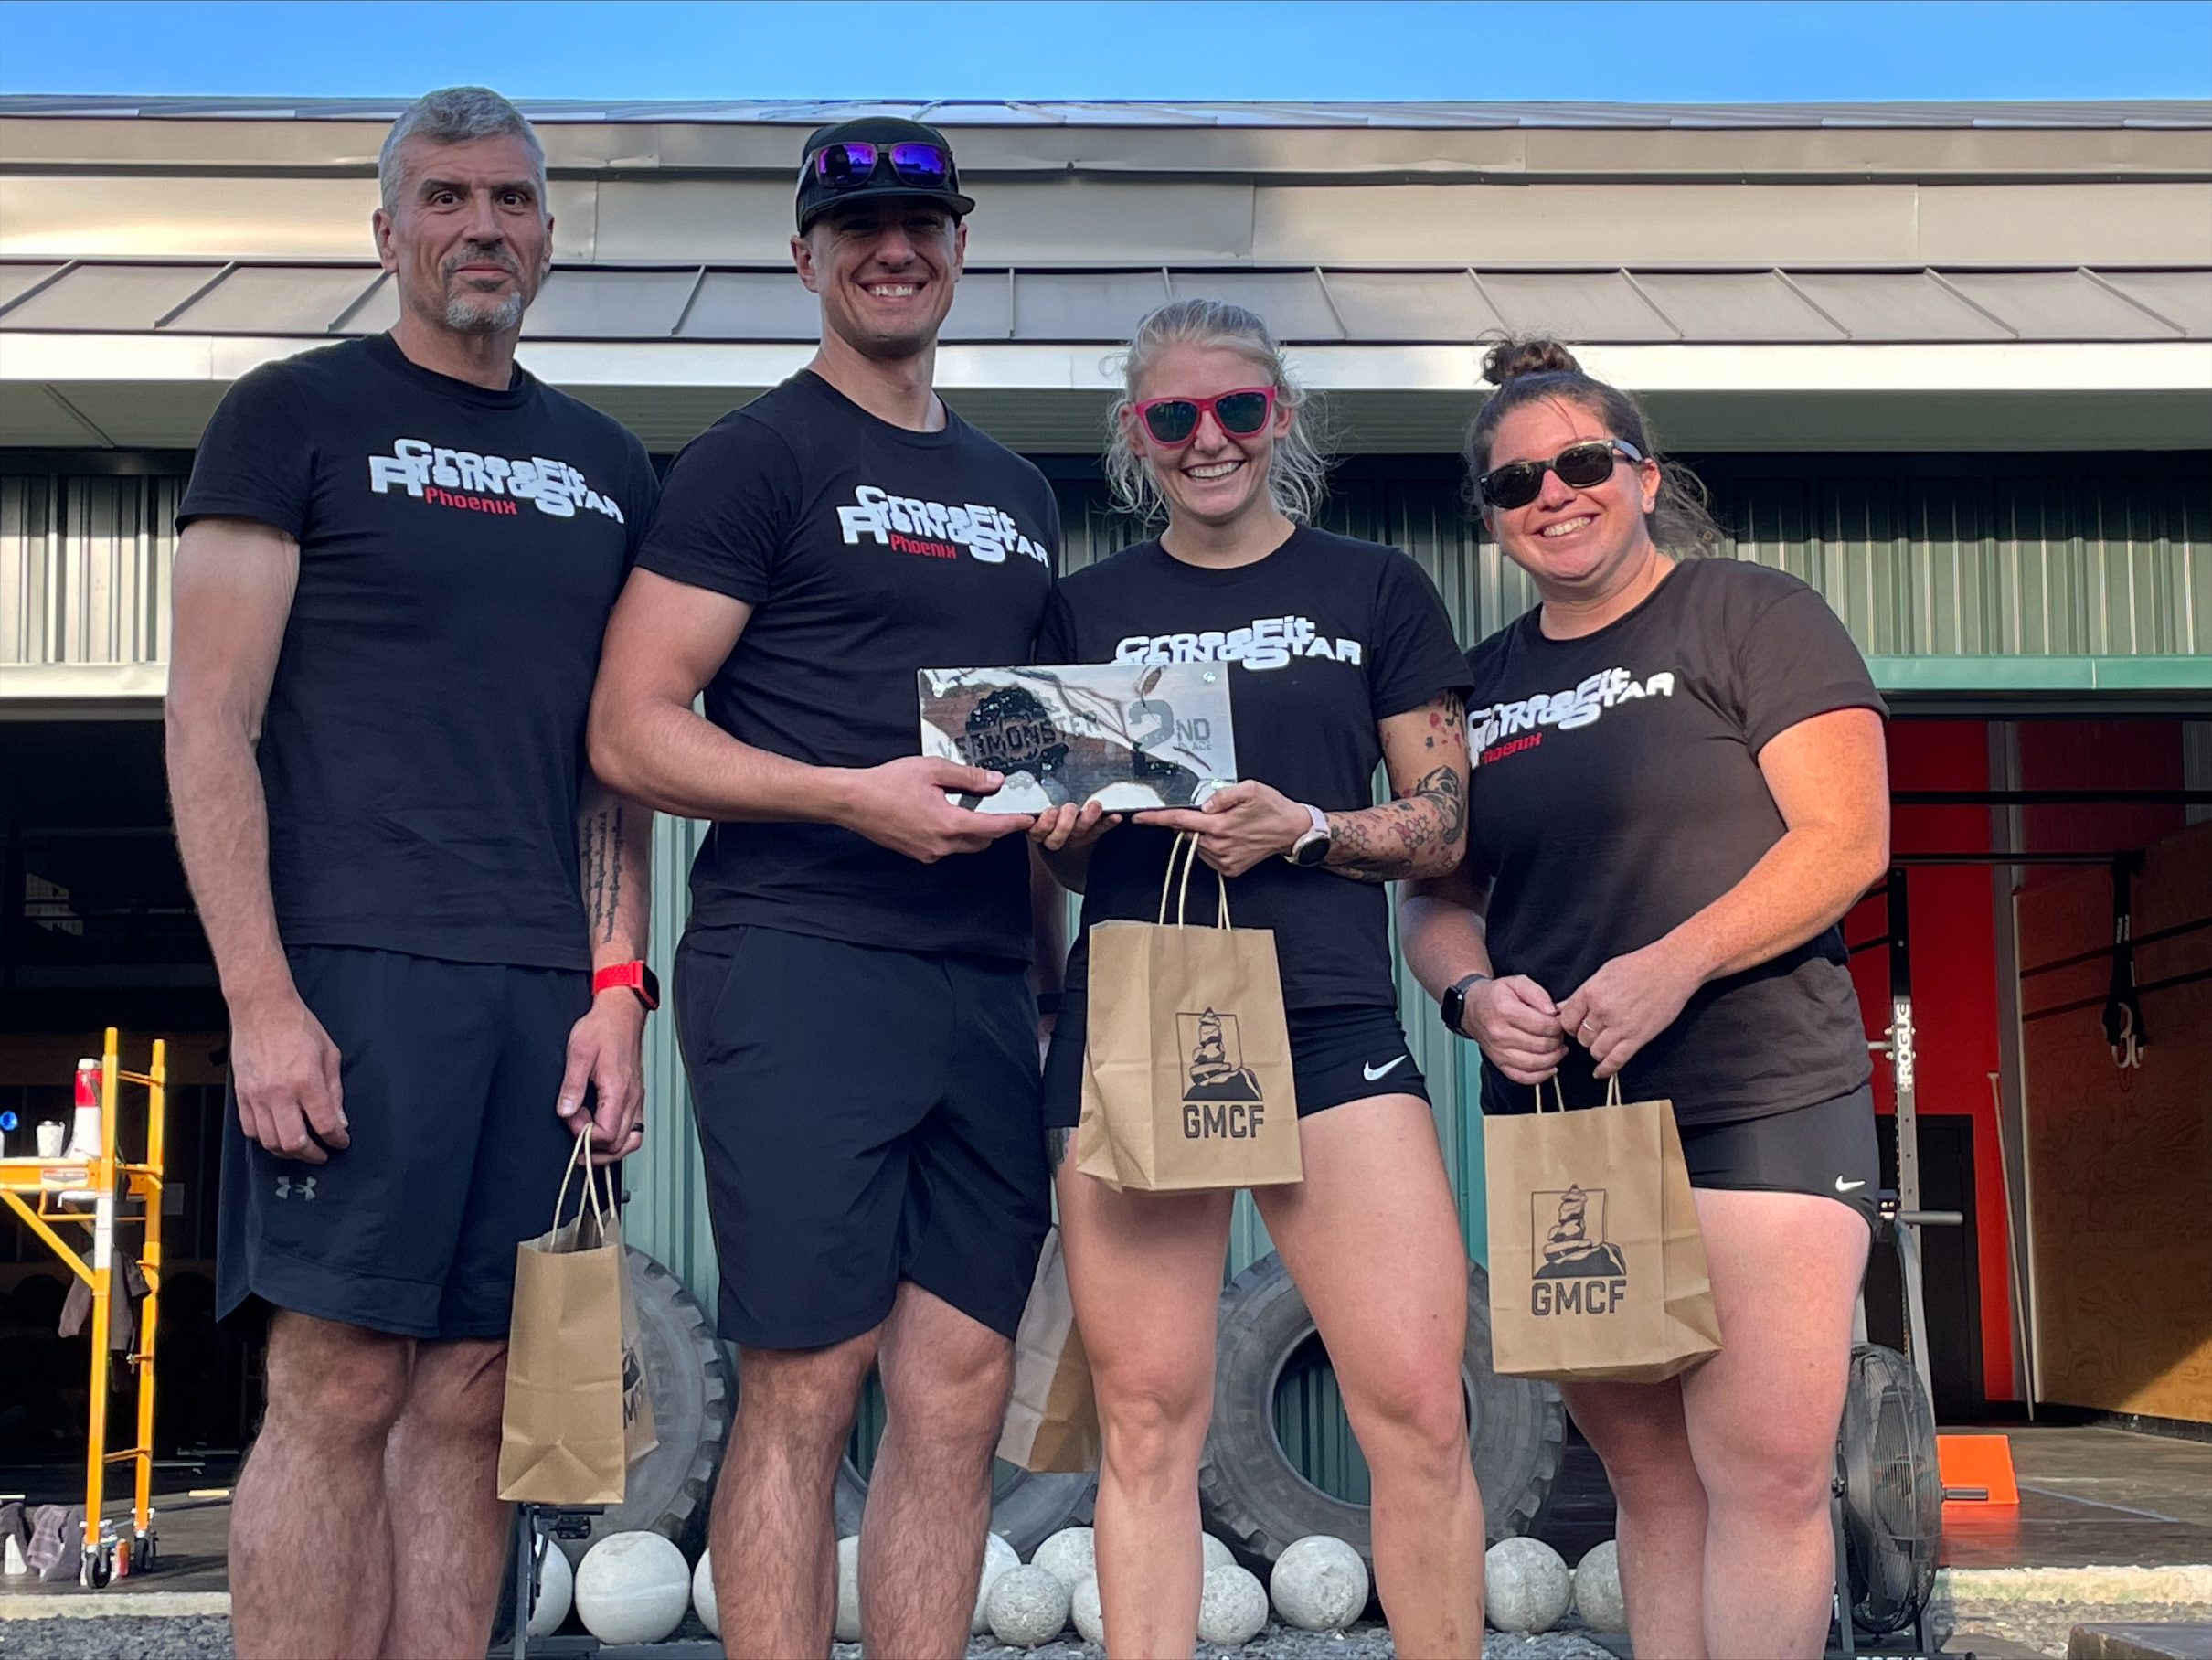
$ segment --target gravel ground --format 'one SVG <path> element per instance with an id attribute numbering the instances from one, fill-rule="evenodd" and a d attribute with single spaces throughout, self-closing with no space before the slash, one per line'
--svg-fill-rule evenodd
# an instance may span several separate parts
<path id="1" fill-rule="evenodd" d="M 10 1660 L 79 1660 L 95 1651 L 108 1660 L 230 1660 L 229 1621 L 220 1617 L 110 1617 L 96 1619 L 15 1620 L 0 1626 L 0 1655 Z M 1271 1623 L 1254 1642 L 1238 1648 L 1199 1644 L 1198 1660 L 1388 1660 L 1393 1651 L 1385 1627 L 1363 1623 L 1344 1633 L 1313 1633 Z M 1559 1631 L 1535 1636 L 1486 1633 L 1484 1660 L 1611 1660 L 1607 1651 L 1574 1631 Z M 1003 1648 L 985 1637 L 971 1644 L 968 1660 L 1097 1660 L 1102 1651 L 1081 1643 L 1056 1643 L 1028 1651 Z M 835 1660 L 861 1660 L 859 1644 L 835 1644 Z"/>
<path id="2" fill-rule="evenodd" d="M 229 1622 L 224 1616 L 105 1616 L 94 1618 L 59 1618 L 13 1620 L 0 1624 L 0 1655 L 10 1660 L 83 1660 L 86 1655 L 98 1655 L 104 1660 L 231 1660 Z"/>

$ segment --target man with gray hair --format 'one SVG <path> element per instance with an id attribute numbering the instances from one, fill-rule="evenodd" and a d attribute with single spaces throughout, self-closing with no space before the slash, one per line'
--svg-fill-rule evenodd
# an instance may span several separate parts
<path id="1" fill-rule="evenodd" d="M 544 1230 L 583 1136 L 604 1163 L 641 1143 L 641 1029 L 655 990 L 644 968 L 650 814 L 597 784 L 581 759 L 586 712 L 605 622 L 655 501 L 653 469 L 633 435 L 514 365 L 521 317 L 549 271 L 552 243 L 542 149 L 524 117 L 494 91 L 460 87 L 426 95 L 396 122 L 381 153 L 375 242 L 399 301 L 393 330 L 262 366 L 231 389 L 207 427 L 179 514 L 166 745 L 178 842 L 232 1019 L 218 1274 L 220 1313 L 268 1323 L 266 1417 L 235 1493 L 229 1554 L 235 1652 L 250 1655 L 483 1655 L 497 1591 L 505 1525 L 495 1481 L 516 1244 Z"/>

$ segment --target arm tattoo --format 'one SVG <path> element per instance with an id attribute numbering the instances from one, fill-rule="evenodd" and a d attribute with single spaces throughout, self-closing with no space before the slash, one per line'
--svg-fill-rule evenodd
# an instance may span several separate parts
<path id="1" fill-rule="evenodd" d="M 580 826 L 580 844 L 583 891 L 592 935 L 602 942 L 612 942 L 620 908 L 622 870 L 622 808 L 618 804 L 589 815 Z"/>
<path id="2" fill-rule="evenodd" d="M 1453 847 L 1462 841 L 1467 826 L 1467 802 L 1459 762 L 1446 761 L 1429 770 L 1390 803 L 1359 812 L 1331 814 L 1333 836 L 1326 868 L 1354 879 L 1383 883 L 1433 872 L 1438 850 Z M 1464 750 L 1464 709 L 1457 693 L 1446 694 L 1429 707 L 1422 751 L 1424 760 L 1441 748 L 1448 756 Z"/>

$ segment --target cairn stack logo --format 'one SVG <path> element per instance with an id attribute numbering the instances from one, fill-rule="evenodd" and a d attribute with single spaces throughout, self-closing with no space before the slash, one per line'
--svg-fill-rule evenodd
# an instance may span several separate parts
<path id="1" fill-rule="evenodd" d="M 1534 1273 L 1531 1287 L 1531 1312 L 1535 1314 L 1610 1314 L 1620 1310 L 1628 1286 L 1626 1261 L 1619 1245 L 1609 1239 L 1607 1229 L 1607 1190 L 1572 1185 L 1565 1190 L 1536 1190 L 1531 1196 Z"/>
<path id="2" fill-rule="evenodd" d="M 1256 1075 L 1243 1061 L 1238 1016 L 1208 1008 L 1197 1013 L 1180 1013 L 1176 1016 L 1182 1049 L 1187 1057 L 1183 1101 L 1184 1134 L 1187 1140 L 1250 1139 L 1260 1133 L 1264 1121 L 1264 1099 Z"/>

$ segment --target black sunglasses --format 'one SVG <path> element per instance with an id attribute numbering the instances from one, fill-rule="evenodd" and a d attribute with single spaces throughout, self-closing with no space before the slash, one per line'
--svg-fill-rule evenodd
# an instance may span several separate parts
<path id="1" fill-rule="evenodd" d="M 887 164 L 898 182 L 926 190 L 946 190 L 952 172 L 949 153 L 936 144 L 920 142 L 902 142 L 887 145 L 854 141 L 825 144 L 812 154 L 807 162 L 819 184 L 833 191 L 854 190 L 869 184 L 880 166 Z"/>
<path id="2" fill-rule="evenodd" d="M 1535 500 L 1541 492 L 1544 473 L 1550 470 L 1570 487 L 1586 490 L 1609 479 L 1620 456 L 1640 464 L 1645 458 L 1633 445 L 1619 439 L 1588 440 L 1569 446 L 1548 460 L 1514 462 L 1480 475 L 1478 485 L 1484 507 L 1509 509 L 1520 507 Z"/>

